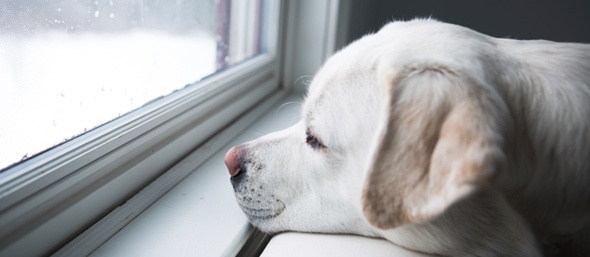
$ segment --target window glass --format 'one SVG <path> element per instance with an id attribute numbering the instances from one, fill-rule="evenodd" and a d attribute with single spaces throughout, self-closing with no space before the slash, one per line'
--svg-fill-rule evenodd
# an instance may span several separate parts
<path id="1" fill-rule="evenodd" d="M 107 122 L 141 106 L 152 100 L 182 88 L 220 70 L 244 60 L 262 51 L 260 18 L 263 14 L 262 0 L 26 0 L 0 2 L 0 126 L 0 169 L 16 162 L 25 160 L 40 152 Z"/>

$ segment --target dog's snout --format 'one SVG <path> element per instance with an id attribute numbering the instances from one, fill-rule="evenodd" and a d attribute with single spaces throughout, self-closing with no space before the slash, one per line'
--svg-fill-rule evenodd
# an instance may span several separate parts
<path id="1" fill-rule="evenodd" d="M 241 171 L 240 159 L 239 154 L 239 147 L 235 146 L 230 149 L 229 149 L 224 158 L 224 161 L 227 167 L 229 172 L 232 177 L 238 175 Z"/>

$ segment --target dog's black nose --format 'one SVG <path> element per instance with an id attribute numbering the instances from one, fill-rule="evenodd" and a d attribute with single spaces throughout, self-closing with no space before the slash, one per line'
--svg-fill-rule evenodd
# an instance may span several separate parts
<path id="1" fill-rule="evenodd" d="M 234 146 L 227 152 L 225 156 L 224 161 L 228 169 L 230 176 L 234 177 L 241 173 L 239 172 L 244 172 L 241 170 L 240 155 L 239 157 L 240 152 L 238 147 Z"/>

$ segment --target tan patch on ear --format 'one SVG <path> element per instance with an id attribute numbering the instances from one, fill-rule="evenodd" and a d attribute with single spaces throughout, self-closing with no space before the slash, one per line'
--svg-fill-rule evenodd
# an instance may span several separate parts
<path id="1" fill-rule="evenodd" d="M 443 123 L 437 143 L 432 155 L 430 165 L 428 169 L 429 184 L 423 191 L 418 192 L 425 203 L 417 206 L 408 207 L 412 213 L 417 213 L 417 222 L 429 220 L 440 214 L 450 205 L 473 192 L 492 175 L 493 171 L 504 161 L 503 154 L 497 143 L 490 140 L 489 134 L 485 125 L 477 123 L 486 117 L 479 117 L 478 108 L 470 100 L 456 105 Z"/>
<path id="2" fill-rule="evenodd" d="M 443 212 L 452 204 L 476 190 L 492 172 L 503 155 L 498 142 L 494 141 L 494 131 L 490 118 L 485 116 L 478 99 L 459 83 L 447 79 L 442 72 L 437 71 L 435 75 L 427 71 L 415 77 L 399 80 L 400 89 L 396 88 L 398 95 L 389 98 L 379 138 L 366 181 L 362 201 L 365 216 L 372 225 L 384 229 L 392 228 L 406 224 L 426 222 L 435 218 Z M 408 91 L 401 95 L 400 90 Z M 432 86 L 440 87 L 431 90 Z"/>

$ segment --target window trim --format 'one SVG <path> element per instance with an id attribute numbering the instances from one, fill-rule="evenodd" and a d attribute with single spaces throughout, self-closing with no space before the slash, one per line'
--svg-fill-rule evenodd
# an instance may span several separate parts
<path id="1" fill-rule="evenodd" d="M 215 74 L 191 86 L 151 103 L 122 117 L 45 152 L 23 163 L 10 168 L 0 176 L 0 255 L 15 249 L 38 255 L 52 251 L 133 195 L 144 186 L 162 174 L 175 163 L 239 115 L 274 91 L 279 90 L 280 65 L 279 54 L 280 2 L 266 1 L 269 7 L 267 35 L 269 40 L 266 44 L 267 52 L 226 70 Z M 65 215 L 74 220 L 62 227 L 65 232 L 45 238 L 54 223 Z M 103 193 L 101 206 L 91 211 L 80 209 L 80 202 Z M 123 181 L 124 176 L 129 181 L 136 180 L 131 188 L 118 192 L 104 192 L 109 184 Z M 83 217 L 76 217 L 75 213 L 84 213 Z M 35 249 L 24 249 L 28 246 L 36 245 Z M 151 169 L 147 171 L 138 168 Z"/>

